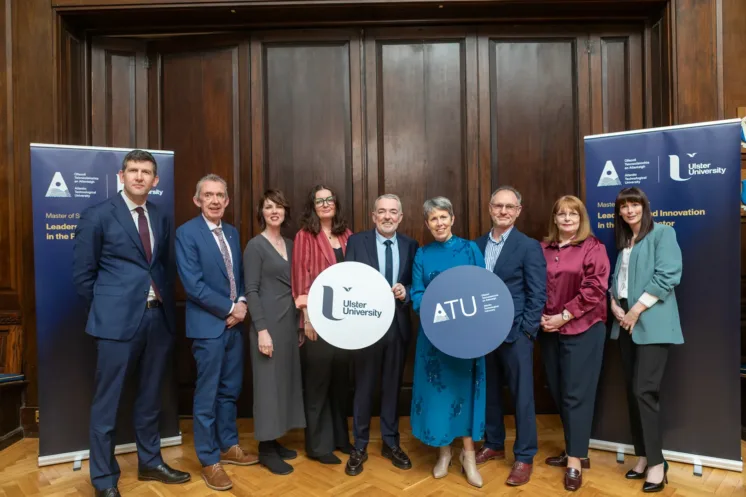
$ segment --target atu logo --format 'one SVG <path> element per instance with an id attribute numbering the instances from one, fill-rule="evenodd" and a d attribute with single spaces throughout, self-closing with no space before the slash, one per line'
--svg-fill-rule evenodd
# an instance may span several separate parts
<path id="1" fill-rule="evenodd" d="M 343 298 L 342 307 L 343 317 L 339 318 L 335 317 L 333 313 L 334 305 L 334 289 L 329 286 L 323 286 L 323 290 L 322 313 L 324 317 L 332 321 L 338 321 L 342 320 L 348 315 L 369 316 L 377 318 L 381 318 L 382 311 L 368 307 L 368 303 L 354 300 L 347 300 Z M 350 292 L 353 287 L 342 287 L 346 292 Z"/>
<path id="2" fill-rule="evenodd" d="M 436 304 L 434 313 L 433 324 L 454 320 L 459 316 L 454 304 L 459 301 L 460 315 L 466 318 L 476 316 L 478 309 L 476 305 L 476 298 L 472 294 L 471 299 L 471 307 L 468 313 L 465 307 L 463 298 L 455 299 Z M 483 309 L 485 313 L 494 312 L 500 306 L 492 303 L 497 300 L 498 294 L 492 294 L 486 293 L 481 295 Z M 449 305 L 450 311 L 450 316 L 444 307 Z M 467 296 L 467 304 L 469 299 Z"/>
<path id="3" fill-rule="evenodd" d="M 607 160 L 601 174 L 597 187 L 617 186 L 621 186 L 621 182 L 617 172 L 613 165 L 612 160 Z"/>
<path id="4" fill-rule="evenodd" d="M 60 172 L 55 172 L 49 186 L 47 191 L 45 197 L 62 198 L 71 197 L 69 190 Z"/>

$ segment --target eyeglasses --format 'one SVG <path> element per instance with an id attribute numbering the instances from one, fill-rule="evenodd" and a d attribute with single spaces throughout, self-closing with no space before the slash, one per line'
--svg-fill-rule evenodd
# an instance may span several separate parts
<path id="1" fill-rule="evenodd" d="M 563 212 L 557 213 L 554 215 L 558 218 L 578 219 L 580 216 L 579 212 L 571 211 L 569 212 Z"/>
<path id="2" fill-rule="evenodd" d="M 505 209 L 509 211 L 514 211 L 519 208 L 520 208 L 520 205 L 510 204 L 504 204 L 500 203 L 496 204 L 490 202 L 490 206 L 494 209 L 498 211 Z"/>
<path id="3" fill-rule="evenodd" d="M 331 197 L 323 198 L 318 198 L 314 200 L 315 206 L 319 207 L 326 204 L 327 205 L 334 205 L 337 199 L 333 196 L 329 196 Z"/>

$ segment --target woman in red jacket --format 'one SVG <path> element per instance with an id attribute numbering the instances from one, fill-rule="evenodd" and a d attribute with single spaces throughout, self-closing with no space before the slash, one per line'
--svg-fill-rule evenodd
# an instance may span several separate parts
<path id="1" fill-rule="evenodd" d="M 348 238 L 351 234 L 341 212 L 339 199 L 329 187 L 318 184 L 310 191 L 300 223 L 301 227 L 294 240 L 292 263 L 292 290 L 297 308 L 302 311 L 300 325 L 305 333 L 306 341 L 303 347 L 303 380 L 306 423 L 305 437 L 306 451 L 309 457 L 325 464 L 340 464 L 341 460 L 333 452 L 336 448 L 346 454 L 350 454 L 350 447 L 346 409 L 349 390 L 349 368 L 347 351 L 335 347 L 325 341 L 317 334 L 309 320 L 307 305 L 308 293 L 315 278 L 328 267 L 344 260 Z"/>

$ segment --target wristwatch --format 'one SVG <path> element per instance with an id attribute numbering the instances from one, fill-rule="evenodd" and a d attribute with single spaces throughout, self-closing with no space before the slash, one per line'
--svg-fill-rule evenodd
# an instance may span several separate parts
<path id="1" fill-rule="evenodd" d="M 562 314 L 562 319 L 566 321 L 569 321 L 571 318 L 570 313 L 565 309 L 563 309 Z"/>

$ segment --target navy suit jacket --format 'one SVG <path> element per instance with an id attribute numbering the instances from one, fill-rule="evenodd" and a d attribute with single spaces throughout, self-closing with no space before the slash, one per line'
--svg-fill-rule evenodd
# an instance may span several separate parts
<path id="1" fill-rule="evenodd" d="M 146 302 L 152 280 L 155 284 L 162 299 L 169 333 L 175 330 L 175 299 L 174 295 L 175 265 L 173 254 L 172 220 L 149 201 L 146 206 L 154 239 L 154 246 L 151 261 L 149 265 L 132 215 L 122 197 L 122 193 L 84 210 L 81 214 L 75 233 L 73 252 L 73 281 L 78 293 L 83 297 L 89 309 L 86 332 L 94 337 L 116 340 L 130 340 L 136 332 L 146 309 Z"/>
<path id="2" fill-rule="evenodd" d="M 186 309 L 186 334 L 188 338 L 206 339 L 220 337 L 226 328 L 226 320 L 233 304 L 230 298 L 230 286 L 226 266 L 218 245 L 203 216 L 199 215 L 179 227 L 176 232 L 176 259 L 178 272 L 187 296 Z M 236 301 L 245 294 L 239 234 L 234 227 L 222 221 L 223 234 L 232 254 L 233 269 L 237 293 Z M 242 330 L 242 323 L 237 323 L 233 329 Z"/>
<path id="3" fill-rule="evenodd" d="M 416 241 L 397 232 L 397 244 L 399 252 L 399 272 L 394 283 L 401 283 L 406 289 L 406 301 L 395 299 L 395 317 L 391 327 L 397 326 L 403 340 L 407 343 L 411 336 L 411 324 L 409 312 L 410 296 L 410 291 L 412 280 L 412 266 L 418 246 Z M 364 263 L 380 271 L 376 243 L 375 229 L 351 235 L 347 243 L 347 249 L 345 260 Z"/>
<path id="4" fill-rule="evenodd" d="M 510 332 L 505 341 L 509 343 L 514 342 L 521 332 L 533 340 L 538 331 L 542 313 L 546 300 L 546 261 L 539 242 L 525 235 L 514 227 L 507 239 L 494 268 L 494 272 L 506 285 L 511 293 L 514 305 L 514 321 Z M 475 240 L 483 255 L 485 254 L 489 233 Z"/>

